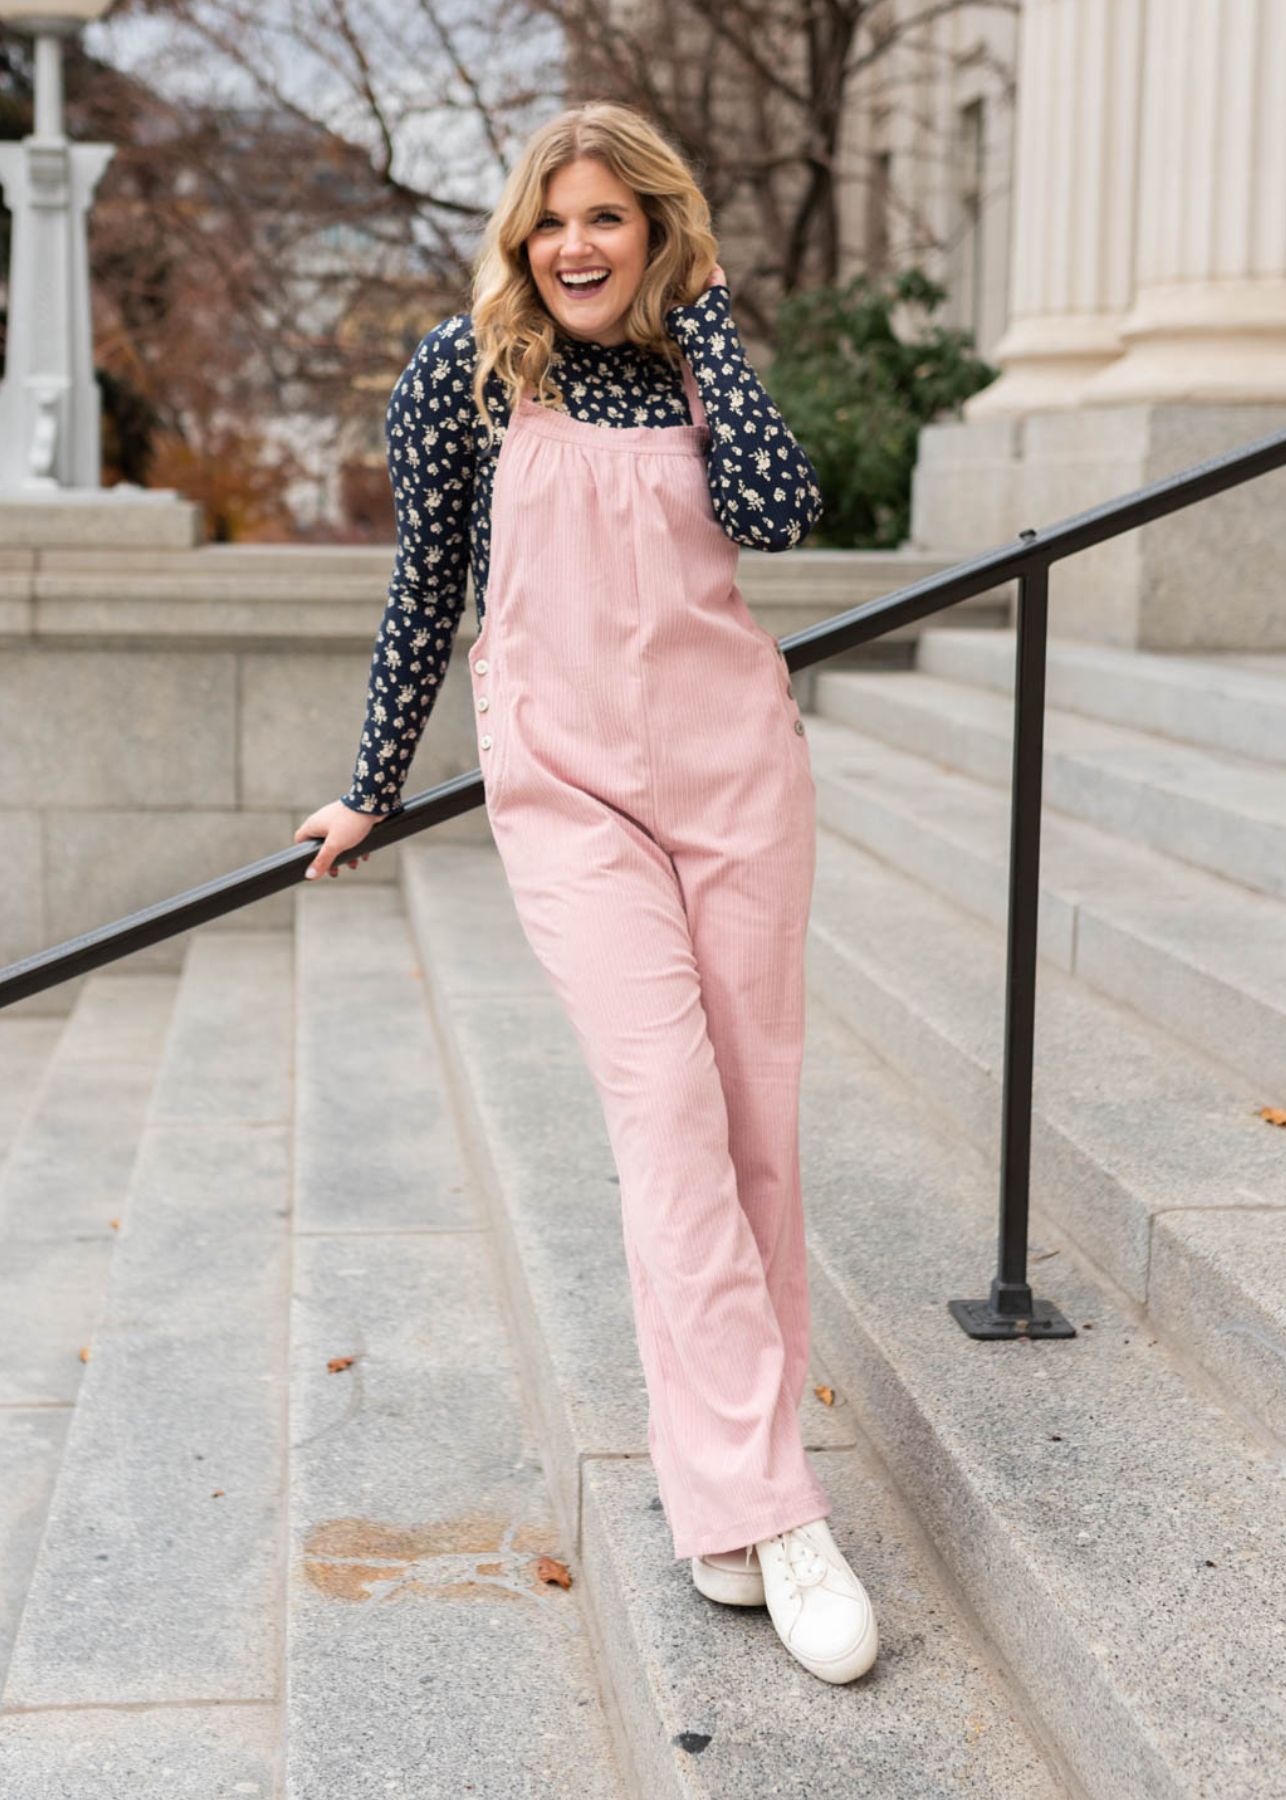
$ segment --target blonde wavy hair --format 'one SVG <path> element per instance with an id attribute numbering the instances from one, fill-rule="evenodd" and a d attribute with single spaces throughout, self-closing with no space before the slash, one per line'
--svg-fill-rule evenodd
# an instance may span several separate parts
<path id="1" fill-rule="evenodd" d="M 649 258 L 625 324 L 630 339 L 679 366 L 683 353 L 664 328 L 664 313 L 672 304 L 693 302 L 703 290 L 717 261 L 718 243 L 711 229 L 709 207 L 684 157 L 653 122 L 626 104 L 600 100 L 571 107 L 539 128 L 529 137 L 488 221 L 473 265 L 472 324 L 478 354 L 472 392 L 492 443 L 497 427 L 483 395 L 491 371 L 499 372 L 511 410 L 522 390 L 540 403 L 563 395 L 549 373 L 557 327 L 531 277 L 525 243 L 544 212 L 546 183 L 557 170 L 580 158 L 595 158 L 634 193 L 649 221 Z"/>

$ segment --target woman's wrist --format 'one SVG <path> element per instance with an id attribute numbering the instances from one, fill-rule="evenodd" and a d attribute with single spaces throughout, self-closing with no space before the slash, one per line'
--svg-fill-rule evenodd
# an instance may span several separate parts
<path id="1" fill-rule="evenodd" d="M 352 789 L 338 797 L 343 805 L 363 816 L 382 817 L 397 809 L 399 802 L 390 803 L 367 795 L 356 789 Z"/>
<path id="2" fill-rule="evenodd" d="M 664 316 L 664 325 L 668 334 L 687 346 L 699 341 L 702 334 L 712 328 L 726 331 L 732 323 L 730 308 L 730 293 L 726 283 L 719 282 L 707 287 L 692 303 L 677 303 L 668 308 Z"/>

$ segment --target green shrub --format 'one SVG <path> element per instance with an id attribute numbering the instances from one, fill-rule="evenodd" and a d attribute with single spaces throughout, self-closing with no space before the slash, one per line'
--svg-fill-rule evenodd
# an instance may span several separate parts
<path id="1" fill-rule="evenodd" d="M 920 426 L 945 416 L 958 416 L 961 402 L 997 377 L 999 370 L 973 354 L 971 332 L 928 323 L 928 316 L 947 298 L 945 289 L 916 268 L 874 284 L 862 273 L 843 287 L 811 289 L 783 300 L 778 315 L 778 347 L 764 381 L 817 470 L 825 502 L 824 515 L 806 541 L 810 547 L 896 548 L 910 533 L 911 478 Z M 901 304 L 922 308 L 925 318 L 916 336 L 902 341 L 893 328 L 891 313 Z"/>

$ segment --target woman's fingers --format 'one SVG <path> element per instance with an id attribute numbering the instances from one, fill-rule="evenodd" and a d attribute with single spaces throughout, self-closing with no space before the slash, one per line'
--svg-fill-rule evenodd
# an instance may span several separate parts
<path id="1" fill-rule="evenodd" d="M 327 852 L 330 840 L 329 831 L 326 837 L 313 860 L 305 870 L 305 878 L 314 878 L 323 873 L 337 873 L 332 866 L 336 852 L 332 849 L 328 857 Z"/>
<path id="2" fill-rule="evenodd" d="M 349 834 L 347 812 L 343 816 L 344 823 L 340 825 L 338 815 L 332 817 L 329 809 L 324 809 L 303 822 L 294 833 L 294 842 L 299 843 L 310 838 L 322 840 L 313 859 L 304 870 L 305 878 L 313 879 L 325 872 L 336 877 L 344 863 L 356 870 L 359 853 Z M 368 860 L 370 852 L 360 852 L 360 860 Z"/>

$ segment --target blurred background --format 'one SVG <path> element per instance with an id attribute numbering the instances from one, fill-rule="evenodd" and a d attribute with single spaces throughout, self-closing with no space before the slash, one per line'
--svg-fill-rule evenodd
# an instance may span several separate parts
<path id="1" fill-rule="evenodd" d="M 872 435 L 864 382 L 841 395 L 842 417 L 801 414 L 827 467 L 828 511 L 821 542 L 895 544 L 905 532 L 915 424 L 958 402 L 997 372 L 984 363 L 1006 330 L 1018 4 L 887 5 L 585 6 L 574 0 L 431 5 L 318 0 L 122 0 L 65 42 L 66 133 L 116 146 L 95 193 L 88 228 L 95 372 L 103 396 L 102 479 L 174 486 L 203 505 L 207 537 L 219 541 L 367 541 L 391 536 L 392 509 L 383 461 L 382 404 L 423 332 L 468 301 L 469 257 L 517 146 L 536 123 L 576 97 L 615 97 L 648 110 L 691 156 L 711 203 L 744 339 L 761 368 L 789 341 L 796 354 L 773 373 L 785 405 L 805 392 L 819 356 L 879 371 L 879 454 L 865 456 L 861 482 L 845 482 L 838 471 Z M 0 34 L 0 137 L 18 140 L 32 129 L 33 40 L 12 30 Z M 783 331 L 782 302 L 806 294 L 817 301 L 805 341 Z M 897 358 L 889 317 L 903 330 L 933 321 L 918 356 Z"/>

